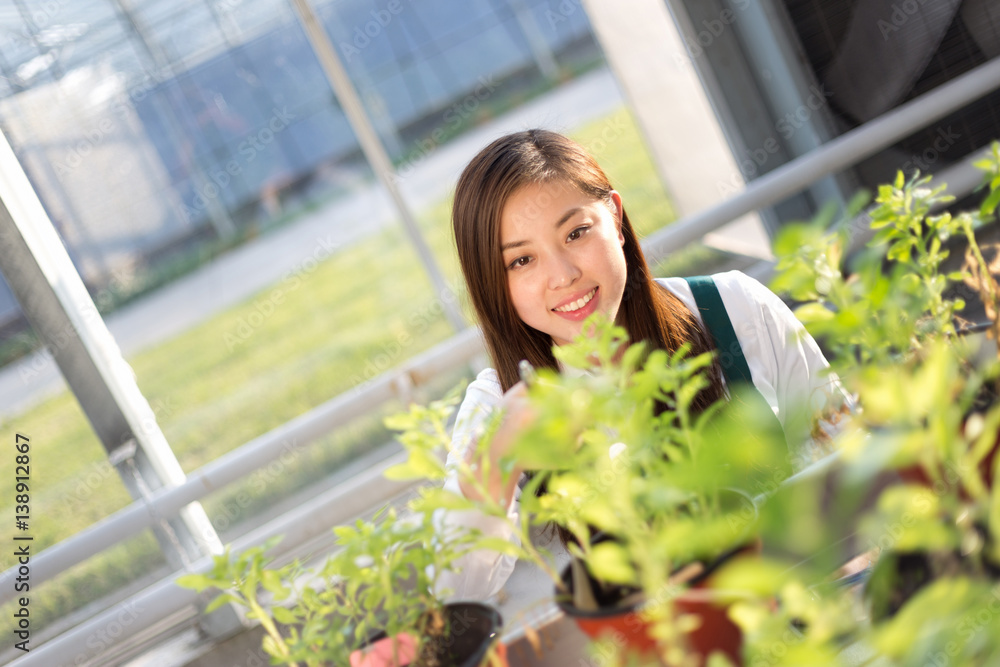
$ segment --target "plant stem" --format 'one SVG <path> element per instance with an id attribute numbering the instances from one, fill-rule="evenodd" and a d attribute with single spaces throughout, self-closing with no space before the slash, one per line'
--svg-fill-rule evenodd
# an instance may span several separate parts
<path id="1" fill-rule="evenodd" d="M 963 224 L 963 230 L 969 242 L 969 248 L 975 258 L 978 268 L 977 283 L 977 287 L 985 306 L 992 307 L 994 314 L 991 329 L 997 348 L 997 355 L 1000 359 L 1000 288 L 993 277 L 983 256 L 970 224 Z"/>
<path id="2" fill-rule="evenodd" d="M 289 649 L 284 639 L 278 631 L 271 618 L 264 610 L 257 601 L 254 596 L 248 596 L 247 601 L 248 605 L 260 621 L 265 630 L 272 638 L 275 642 L 276 647 L 283 657 L 287 658 L 290 654 Z M 289 667 L 298 667 L 297 662 L 291 662 Z"/>
<path id="3" fill-rule="evenodd" d="M 530 535 L 521 535 L 522 539 L 522 546 L 531 561 L 541 568 L 554 583 L 561 593 L 568 593 L 568 590 L 561 580 L 560 576 L 555 571 L 535 548 L 530 539 Z M 518 530 L 519 533 L 527 531 Z"/>

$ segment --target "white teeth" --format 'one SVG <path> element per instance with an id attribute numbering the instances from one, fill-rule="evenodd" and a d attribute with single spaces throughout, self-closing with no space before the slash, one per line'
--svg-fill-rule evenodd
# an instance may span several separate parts
<path id="1" fill-rule="evenodd" d="M 583 307 L 592 300 L 597 288 L 595 287 L 591 292 L 572 303 L 553 309 L 558 312 L 572 312 L 578 310 Z"/>

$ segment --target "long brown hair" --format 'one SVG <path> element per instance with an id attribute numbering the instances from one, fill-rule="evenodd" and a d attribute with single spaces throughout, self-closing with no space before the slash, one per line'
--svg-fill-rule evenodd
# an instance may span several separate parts
<path id="1" fill-rule="evenodd" d="M 525 324 L 517 314 L 510 296 L 502 255 L 500 230 L 502 213 L 510 197 L 524 186 L 545 183 L 558 187 L 572 187 L 593 198 L 611 204 L 612 184 L 595 160 L 578 143 L 551 131 L 536 129 L 506 135 L 488 145 L 467 166 L 460 177 L 455 194 L 452 219 L 460 263 L 490 353 L 504 392 L 519 380 L 518 363 L 524 358 L 535 367 L 556 367 L 550 336 Z M 688 308 L 675 296 L 653 280 L 637 237 L 623 208 L 621 225 L 627 269 L 625 289 L 615 322 L 627 330 L 631 342 L 646 341 L 649 346 L 673 352 L 689 341 L 692 356 L 713 349 L 710 340 Z M 721 374 L 717 362 L 709 370 L 710 384 L 695 401 L 696 408 L 704 408 L 722 396 Z"/>

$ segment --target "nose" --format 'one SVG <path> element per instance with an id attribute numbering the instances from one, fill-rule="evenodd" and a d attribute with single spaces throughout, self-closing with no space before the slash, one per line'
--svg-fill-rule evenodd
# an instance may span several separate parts
<path id="1" fill-rule="evenodd" d="M 549 262 L 548 284 L 549 289 L 558 289 L 572 285 L 582 274 L 579 268 L 573 260 L 565 253 L 554 253 Z"/>

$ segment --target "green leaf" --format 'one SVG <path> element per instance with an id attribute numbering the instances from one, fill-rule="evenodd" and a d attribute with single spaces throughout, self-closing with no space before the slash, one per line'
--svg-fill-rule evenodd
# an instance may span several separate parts
<path id="1" fill-rule="evenodd" d="M 298 623 L 299 619 L 293 611 L 284 607 L 274 607 L 272 611 L 274 618 L 280 623 L 287 625 Z"/>
<path id="2" fill-rule="evenodd" d="M 446 471 L 443 462 L 432 453 L 424 449 L 410 448 L 408 462 L 394 466 L 385 471 L 385 478 L 393 480 L 403 480 L 417 478 L 432 480 L 439 480 L 445 477 Z"/>
<path id="3" fill-rule="evenodd" d="M 636 577 L 636 573 L 626 550 L 622 545 L 614 542 L 603 542 L 594 546 L 587 561 L 588 568 L 593 575 L 602 581 L 626 585 L 634 584 Z"/>
<path id="4" fill-rule="evenodd" d="M 988 158 L 984 158 L 976 161 L 972 163 L 975 168 L 985 171 L 991 171 L 994 165 L 992 160 Z"/>
<path id="5" fill-rule="evenodd" d="M 620 518 L 611 505 L 606 502 L 595 501 L 587 504 L 580 511 L 580 518 L 599 530 L 609 531 L 620 527 Z"/>
<path id="6" fill-rule="evenodd" d="M 240 604 L 239 600 L 230 594 L 226 593 L 223 593 L 213 599 L 205 608 L 204 613 L 207 614 L 229 603 Z"/>
<path id="7" fill-rule="evenodd" d="M 416 469 L 407 462 L 404 462 L 390 467 L 383 472 L 383 476 L 388 480 L 395 481 L 405 481 L 419 478 L 420 476 Z"/>
<path id="8" fill-rule="evenodd" d="M 716 651 L 709 655 L 706 667 L 734 667 L 734 663 L 723 653 Z"/>
<path id="9" fill-rule="evenodd" d="M 892 245 L 887 253 L 887 259 L 902 262 L 909 262 L 911 255 L 911 251 L 914 244 L 914 240 L 909 238 L 901 240 L 897 243 Z"/>
<path id="10" fill-rule="evenodd" d="M 978 631 L 984 624 L 977 614 L 988 607 L 993 598 L 988 587 L 964 577 L 943 577 L 921 588 L 888 622 L 877 628 L 872 637 L 872 645 L 889 659 L 909 656 L 911 660 L 892 660 L 892 664 L 926 664 L 931 651 L 948 651 L 948 656 L 955 656 L 952 664 L 975 664 L 961 653 L 966 650 L 974 651 L 977 643 L 956 640 L 960 637 L 957 630 L 967 624 Z M 995 618 L 991 612 L 980 632 L 989 638 Z"/>
<path id="11" fill-rule="evenodd" d="M 218 580 L 213 579 L 207 575 L 199 574 L 188 574 L 178 578 L 175 583 L 183 588 L 192 589 L 199 593 L 213 586 L 222 589 L 228 588 L 228 583 Z"/>
<path id="12" fill-rule="evenodd" d="M 866 189 L 861 189 L 853 195 L 848 204 L 846 210 L 846 216 L 848 219 L 852 219 L 858 215 L 871 201 L 871 192 Z"/>
<path id="13" fill-rule="evenodd" d="M 522 549 L 517 545 L 504 539 L 495 537 L 484 537 L 476 540 L 477 547 L 499 553 L 505 555 L 510 555 L 516 557 L 520 557 L 522 553 Z"/>
<path id="14" fill-rule="evenodd" d="M 429 488 L 422 490 L 421 497 L 422 498 L 421 509 L 428 509 L 466 510 L 474 508 L 476 504 L 462 496 L 453 492 L 437 487 L 439 488 Z"/>
<path id="15" fill-rule="evenodd" d="M 646 352 L 646 346 L 640 343 L 629 347 L 626 351 L 622 361 L 622 366 L 627 369 L 638 368 Z"/>
<path id="16" fill-rule="evenodd" d="M 998 205 L 1000 205 L 1000 188 L 992 190 L 980 207 L 980 214 L 984 217 L 989 217 L 993 215 Z"/>
<path id="17" fill-rule="evenodd" d="M 284 535 L 275 535 L 270 538 L 263 543 L 260 547 L 262 553 L 269 551 L 279 544 L 283 539 Z"/>
<path id="18" fill-rule="evenodd" d="M 714 588 L 727 591 L 748 591 L 763 597 L 771 596 L 777 594 L 788 580 L 793 576 L 788 564 L 766 558 L 752 557 L 750 558 L 736 558 L 727 563 L 712 579 Z"/>
<path id="19" fill-rule="evenodd" d="M 818 322 L 832 320 L 836 314 L 820 303 L 808 303 L 797 308 L 794 312 L 795 316 L 803 323 Z"/>
<path id="20" fill-rule="evenodd" d="M 279 573 L 272 570 L 264 570 L 261 574 L 261 585 L 267 590 L 277 597 L 280 596 L 284 597 L 287 596 L 288 591 L 283 583 Z"/>

